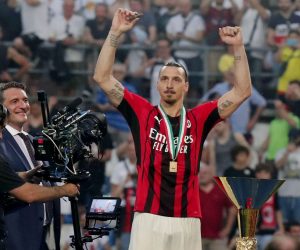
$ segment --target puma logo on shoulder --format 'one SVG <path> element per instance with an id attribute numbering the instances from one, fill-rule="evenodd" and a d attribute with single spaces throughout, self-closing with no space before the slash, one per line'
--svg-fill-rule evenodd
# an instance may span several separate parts
<path id="1" fill-rule="evenodd" d="M 154 119 L 158 121 L 159 124 L 159 126 L 162 119 L 159 119 L 158 116 L 154 116 Z"/>

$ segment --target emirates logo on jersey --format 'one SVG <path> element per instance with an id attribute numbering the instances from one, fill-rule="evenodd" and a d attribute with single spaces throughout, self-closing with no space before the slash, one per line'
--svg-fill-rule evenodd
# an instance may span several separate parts
<path id="1" fill-rule="evenodd" d="M 154 150 L 168 152 L 167 139 L 166 135 L 159 133 L 156 129 L 152 128 L 150 130 L 149 137 L 153 141 L 153 148 Z M 185 144 L 189 144 L 193 143 L 193 136 L 191 135 L 186 135 L 184 138 L 184 143 L 181 147 L 179 153 L 187 153 L 187 147 L 189 147 Z M 179 138 L 175 136 L 174 141 L 175 147 L 176 145 L 177 147 Z"/>

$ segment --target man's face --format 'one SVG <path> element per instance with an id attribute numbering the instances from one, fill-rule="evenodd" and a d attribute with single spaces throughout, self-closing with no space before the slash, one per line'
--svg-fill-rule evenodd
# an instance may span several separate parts
<path id="1" fill-rule="evenodd" d="M 169 42 L 165 40 L 161 40 L 157 42 L 157 47 L 156 54 L 157 52 L 157 57 L 159 57 L 165 60 L 169 58 L 171 55 L 171 48 Z"/>
<path id="2" fill-rule="evenodd" d="M 286 12 L 287 12 L 291 9 L 292 5 L 292 4 L 291 0 L 279 0 L 278 3 L 278 7 L 281 11 Z"/>
<path id="3" fill-rule="evenodd" d="M 188 0 L 181 0 L 178 5 L 180 12 L 182 15 L 187 16 L 191 11 L 191 6 L 192 8 L 190 1 Z"/>
<path id="4" fill-rule="evenodd" d="M 209 183 L 213 180 L 213 174 L 212 167 L 210 166 L 205 165 L 201 165 L 199 173 L 199 181 L 200 185 L 205 185 Z"/>
<path id="5" fill-rule="evenodd" d="M 184 100 L 183 99 L 188 90 L 188 82 L 185 81 L 184 70 L 181 68 L 173 66 L 164 66 L 161 71 L 159 77 L 157 88 L 162 100 L 167 103 L 169 104 L 173 104 L 180 100 Z"/>
<path id="6" fill-rule="evenodd" d="M 236 159 L 235 162 L 239 164 L 245 165 L 248 164 L 249 158 L 249 154 L 248 154 L 245 152 L 240 152 L 236 155 Z"/>
<path id="7" fill-rule="evenodd" d="M 6 89 L 3 93 L 3 104 L 7 109 L 9 113 L 8 117 L 7 118 L 7 123 L 19 130 L 21 130 L 23 126 L 27 121 L 30 108 L 27 95 L 25 91 L 21 89 L 17 88 L 8 88 L 10 89 Z"/>
<path id="8" fill-rule="evenodd" d="M 95 11 L 96 17 L 96 19 L 100 22 L 104 21 L 107 16 L 107 8 L 105 6 L 101 5 L 100 5 L 98 6 L 97 6 Z"/>
<path id="9" fill-rule="evenodd" d="M 69 19 L 70 18 L 73 16 L 74 12 L 74 1 L 72 0 L 65 0 L 63 5 L 63 9 L 65 18 Z"/>
<path id="10" fill-rule="evenodd" d="M 177 2 L 179 1 L 175 0 L 166 0 L 165 3 L 166 7 L 171 10 L 175 9 L 177 7 L 178 3 Z"/>
<path id="11" fill-rule="evenodd" d="M 288 86 L 287 90 L 285 94 L 285 97 L 289 100 L 295 101 L 300 99 L 300 85 L 297 83 L 290 83 Z"/>

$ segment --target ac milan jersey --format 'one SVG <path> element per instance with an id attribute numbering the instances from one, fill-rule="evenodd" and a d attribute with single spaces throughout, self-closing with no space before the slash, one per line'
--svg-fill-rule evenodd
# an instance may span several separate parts
<path id="1" fill-rule="evenodd" d="M 186 111 L 186 128 L 183 140 L 180 147 L 177 159 L 177 172 L 170 172 L 169 165 L 172 160 L 167 143 L 167 128 L 162 116 L 157 106 L 152 106 L 148 101 L 137 95 L 132 93 L 125 89 L 124 93 L 124 97 L 118 108 L 129 124 L 134 140 L 137 159 L 137 164 L 138 178 L 135 211 L 139 212 L 143 212 L 172 217 L 201 217 L 198 176 L 199 166 L 201 157 L 202 147 L 207 135 L 211 129 L 220 119 L 217 107 L 217 101 L 212 101 L 198 106 Z M 178 141 L 178 134 L 174 138 L 174 144 L 177 145 Z"/>

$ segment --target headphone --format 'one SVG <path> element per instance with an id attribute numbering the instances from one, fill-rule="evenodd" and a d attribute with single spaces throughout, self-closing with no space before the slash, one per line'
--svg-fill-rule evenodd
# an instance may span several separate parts
<path id="1" fill-rule="evenodd" d="M 6 107 L 1 104 L 0 105 L 0 126 L 3 127 L 4 127 L 6 117 L 7 117 L 8 112 Z"/>

